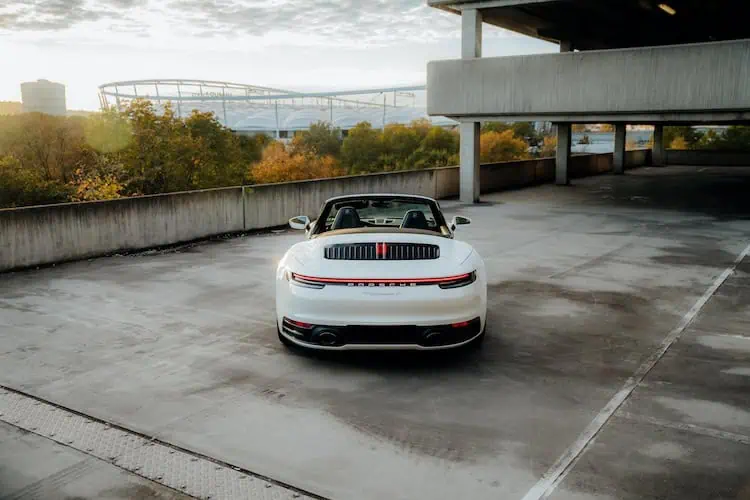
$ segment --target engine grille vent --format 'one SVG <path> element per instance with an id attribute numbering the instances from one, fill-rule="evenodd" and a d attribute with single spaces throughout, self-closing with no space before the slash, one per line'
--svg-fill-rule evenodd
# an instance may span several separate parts
<path id="1" fill-rule="evenodd" d="M 332 260 L 431 260 L 438 259 L 440 255 L 440 249 L 438 245 L 410 243 L 356 243 L 352 244 L 337 244 L 324 247 L 324 258 Z"/>

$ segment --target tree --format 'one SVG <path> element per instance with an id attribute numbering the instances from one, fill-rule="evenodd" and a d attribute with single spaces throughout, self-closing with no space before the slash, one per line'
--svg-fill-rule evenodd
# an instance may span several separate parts
<path id="1" fill-rule="evenodd" d="M 688 149 L 695 149 L 703 138 L 703 133 L 689 126 L 680 126 L 678 127 L 664 127 L 663 138 L 663 142 L 667 148 L 671 147 L 672 142 L 678 137 L 682 137 L 686 144 Z"/>
<path id="2" fill-rule="evenodd" d="M 533 122 L 514 122 L 511 128 L 514 134 L 518 138 L 523 139 L 527 142 L 529 146 L 534 147 L 539 146 L 540 138 L 534 126 Z"/>
<path id="3" fill-rule="evenodd" d="M 32 165 L 24 165 L 17 159 L 11 156 L 0 157 L 0 207 L 13 207 L 64 202 L 68 200 L 70 195 L 70 188 L 60 181 L 46 179 L 41 169 L 36 168 Z"/>
<path id="4" fill-rule="evenodd" d="M 526 142 L 514 136 L 512 130 L 507 130 L 503 132 L 487 132 L 481 135 L 480 140 L 480 158 L 482 163 L 489 163 L 524 159 L 528 157 L 528 146 Z"/>
<path id="5" fill-rule="evenodd" d="M 456 133 L 437 126 L 432 126 L 422 142 L 422 147 L 427 150 L 445 151 L 451 154 L 457 153 L 459 149 L 459 137 Z"/>
<path id="6" fill-rule="evenodd" d="M 373 172 L 381 170 L 380 158 L 384 151 L 382 135 L 380 131 L 373 129 L 369 122 L 363 122 L 358 124 L 350 130 L 342 145 L 341 152 L 341 160 L 344 167 L 352 174 L 361 173 Z"/>
<path id="7" fill-rule="evenodd" d="M 746 151 L 750 149 L 750 127 L 746 126 L 731 126 L 719 134 L 706 144 L 706 149 L 717 149 L 739 151 Z M 709 132 L 706 137 L 711 133 Z"/>
<path id="8" fill-rule="evenodd" d="M 536 130 L 533 122 L 515 122 L 511 123 L 501 122 L 486 122 L 482 124 L 481 133 L 494 132 L 502 133 L 510 129 L 517 138 L 525 140 L 530 147 L 537 147 L 540 143 L 542 139 Z"/>
<path id="9" fill-rule="evenodd" d="M 482 133 L 491 132 L 496 132 L 501 133 L 511 129 L 511 124 L 504 122 L 485 122 L 482 124 L 481 131 Z"/>
<path id="10" fill-rule="evenodd" d="M 380 163 L 392 169 L 403 169 L 412 168 L 408 161 L 409 157 L 415 152 L 420 145 L 420 138 L 417 132 L 414 128 L 404 126 L 405 125 L 389 125 L 385 127 L 382 138 L 383 142 L 383 155 Z"/>
<path id="11" fill-rule="evenodd" d="M 237 137 L 240 150 L 240 159 L 245 165 L 249 165 L 262 159 L 262 153 L 266 146 L 274 141 L 266 134 L 255 134 L 257 135 L 247 136 L 242 135 Z"/>
<path id="12" fill-rule="evenodd" d="M 577 124 L 572 124 L 572 131 L 575 133 L 583 133 L 588 132 L 597 131 L 605 133 L 610 133 L 614 132 L 614 125 L 610 124 Z"/>
<path id="13" fill-rule="evenodd" d="M 115 108 L 111 108 L 100 113 L 89 117 L 85 121 L 83 126 L 85 139 L 88 145 L 97 151 L 104 153 L 112 153 L 121 151 L 129 145 L 132 139 L 132 128 L 126 116 L 118 112 Z"/>
<path id="14" fill-rule="evenodd" d="M 190 148 L 186 164 L 191 167 L 189 176 L 184 180 L 188 182 L 186 187 L 193 189 L 202 189 L 243 184 L 248 166 L 244 162 L 239 139 L 228 129 L 221 124 L 212 113 L 194 110 L 189 117 L 184 120 L 186 139 L 178 136 L 173 138 Z M 175 179 L 176 184 L 180 179 Z"/>
<path id="15" fill-rule="evenodd" d="M 85 172 L 82 168 L 75 172 L 75 178 L 73 184 L 74 191 L 71 195 L 72 201 L 85 201 L 106 200 L 120 198 L 124 189 L 116 174 L 111 172 L 107 173 L 96 171 Z"/>
<path id="16" fill-rule="evenodd" d="M 685 150 L 689 149 L 688 146 L 687 141 L 681 136 L 676 136 L 671 142 L 668 147 L 671 149 L 678 150 Z"/>
<path id="17" fill-rule="evenodd" d="M 124 111 L 125 116 L 130 124 L 132 132 L 132 139 L 128 147 L 122 153 L 123 162 L 126 172 L 127 182 L 125 187 L 128 194 L 152 194 L 172 191 L 177 189 L 168 185 L 166 173 L 169 161 L 169 155 L 175 153 L 170 151 L 168 146 L 175 132 L 176 119 L 173 111 L 169 103 L 165 104 L 163 116 L 157 115 L 152 105 L 149 101 L 137 99 L 132 101 Z"/>
<path id="18" fill-rule="evenodd" d="M 546 158 L 547 157 L 552 157 L 556 156 L 557 140 L 557 136 L 545 136 L 543 140 L 542 146 L 539 152 L 540 157 Z"/>
<path id="19" fill-rule="evenodd" d="M 410 124 L 410 128 L 413 129 L 419 139 L 420 143 L 424 140 L 432 126 L 431 122 L 428 119 L 422 118 L 421 119 L 413 120 Z"/>
<path id="20" fill-rule="evenodd" d="M 125 190 L 127 194 L 149 194 L 235 185 L 243 184 L 247 171 L 247 157 L 254 151 L 242 150 L 252 145 L 251 141 L 240 139 L 218 122 L 213 114 L 195 110 L 185 119 L 177 117 L 170 105 L 166 105 L 162 115 L 156 113 L 149 101 L 134 100 L 123 113 L 130 124 L 131 138 L 127 147 L 117 154 L 123 163 L 127 179 Z"/>
<path id="21" fill-rule="evenodd" d="M 70 181 L 80 159 L 79 154 L 85 143 L 83 131 L 83 123 L 81 119 L 52 116 L 39 113 L 28 113 L 20 115 L 8 117 L 8 129 L 0 144 L 0 154 L 8 154 L 14 156 L 24 168 L 38 169 L 45 180 L 49 181 L 58 180 L 64 183 Z"/>
<path id="22" fill-rule="evenodd" d="M 17 115 L 22 113 L 22 103 L 14 101 L 0 101 L 0 115 Z"/>
<path id="23" fill-rule="evenodd" d="M 296 135 L 294 139 L 297 143 L 299 147 L 303 148 L 307 151 L 321 157 L 326 156 L 338 157 L 341 149 L 341 130 L 333 127 L 330 123 L 324 122 L 318 122 L 311 125 L 309 130 L 303 131 Z"/>
<path id="24" fill-rule="evenodd" d="M 260 184 L 332 177 L 343 175 L 344 171 L 340 168 L 336 159 L 329 155 L 320 157 L 311 153 L 290 154 L 281 142 L 275 142 L 267 146 L 263 153 L 263 159 L 251 168 L 251 175 L 254 181 Z"/>
<path id="25" fill-rule="evenodd" d="M 420 147 L 409 157 L 408 162 L 410 168 L 415 169 L 435 168 L 456 165 L 459 163 L 459 158 L 458 153 L 452 153 L 446 150 L 436 150 Z"/>

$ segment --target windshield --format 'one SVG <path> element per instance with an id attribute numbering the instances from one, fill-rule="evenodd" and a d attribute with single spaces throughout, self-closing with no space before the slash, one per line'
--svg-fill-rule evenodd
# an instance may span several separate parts
<path id="1" fill-rule="evenodd" d="M 442 233 L 442 227 L 446 224 L 436 204 L 430 200 L 414 198 L 354 198 L 334 201 L 325 206 L 319 219 L 322 223 L 316 224 L 315 234 L 319 234 L 329 231 L 347 229 L 372 228 L 382 228 L 424 230 Z"/>

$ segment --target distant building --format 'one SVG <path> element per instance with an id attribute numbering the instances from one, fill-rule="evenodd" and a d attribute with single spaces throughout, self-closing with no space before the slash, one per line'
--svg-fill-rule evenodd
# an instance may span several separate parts
<path id="1" fill-rule="evenodd" d="M 169 104 L 179 117 L 188 116 L 194 110 L 213 113 L 223 125 L 242 135 L 266 134 L 283 141 L 291 140 L 297 132 L 308 130 L 314 123 L 325 122 L 341 130 L 344 135 L 359 123 L 368 121 L 375 129 L 395 124 L 407 125 L 416 120 L 428 120 L 432 125 L 447 128 L 455 128 L 459 122 L 438 116 L 429 117 L 421 103 L 424 99 L 425 85 L 402 86 L 321 92 L 302 92 L 244 84 L 205 80 L 161 79 L 113 82 L 99 86 L 101 108 L 107 109 L 113 106 L 121 110 L 135 99 L 148 99 L 159 113 Z"/>
<path id="2" fill-rule="evenodd" d="M 52 115 L 63 116 L 67 114 L 65 85 L 42 79 L 35 82 L 26 82 L 21 84 L 23 112 L 38 112 Z"/>

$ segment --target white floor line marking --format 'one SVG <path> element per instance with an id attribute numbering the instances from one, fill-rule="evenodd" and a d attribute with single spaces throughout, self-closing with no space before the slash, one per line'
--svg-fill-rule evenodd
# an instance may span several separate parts
<path id="1" fill-rule="evenodd" d="M 638 415 L 627 412 L 617 414 L 614 418 L 640 423 L 644 423 L 652 425 L 691 433 L 735 442 L 741 444 L 750 445 L 750 436 L 692 424 L 677 422 L 672 422 L 656 418 Z"/>
<path id="2" fill-rule="evenodd" d="M 683 317 L 679 324 L 664 338 L 658 349 L 647 358 L 602 409 L 577 438 L 527 493 L 522 500 L 539 500 L 548 497 L 563 480 L 578 461 L 582 453 L 601 430 L 607 422 L 633 392 L 636 388 L 686 329 L 709 300 L 743 260 L 750 252 L 750 243 L 738 256 L 733 263 L 721 274 Z"/>

